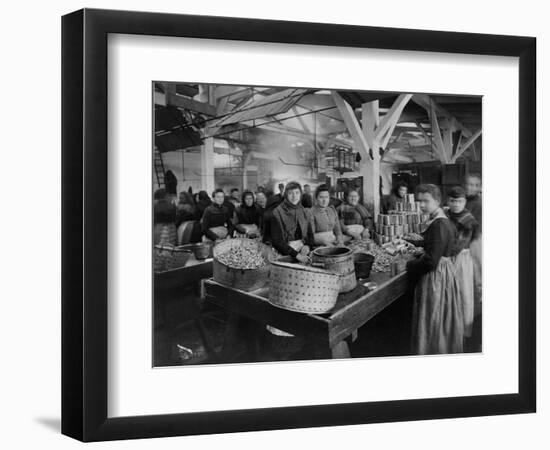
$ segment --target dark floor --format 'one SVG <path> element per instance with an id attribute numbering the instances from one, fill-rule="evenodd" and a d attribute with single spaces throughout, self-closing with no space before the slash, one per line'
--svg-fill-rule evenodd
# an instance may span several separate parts
<path id="1" fill-rule="evenodd" d="M 163 366 L 233 362 L 248 362 L 290 360 L 306 360 L 330 357 L 309 347 L 299 340 L 274 337 L 261 326 L 251 332 L 241 323 L 236 337 L 226 354 L 221 353 L 228 316 L 225 312 L 216 307 L 201 301 L 198 287 L 169 292 L 156 292 L 155 300 L 154 366 Z M 410 295 L 406 295 L 396 301 L 372 319 L 360 329 L 356 340 L 350 343 L 351 357 L 401 356 L 410 354 L 410 342 L 412 301 Z M 467 343 L 466 351 L 479 351 L 481 339 L 481 324 L 478 323 L 473 336 Z M 253 353 L 257 356 L 251 357 L 251 346 L 255 347 Z"/>

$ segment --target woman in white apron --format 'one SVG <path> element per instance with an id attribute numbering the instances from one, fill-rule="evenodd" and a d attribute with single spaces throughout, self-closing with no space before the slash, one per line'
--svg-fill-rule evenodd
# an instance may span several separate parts
<path id="1" fill-rule="evenodd" d="M 358 191 L 353 188 L 346 193 L 346 202 L 340 205 L 337 209 L 340 221 L 341 228 L 344 236 L 344 241 L 346 242 L 352 239 L 356 240 L 369 238 L 373 224 L 371 216 L 366 207 L 359 202 L 360 198 Z"/>
<path id="2" fill-rule="evenodd" d="M 232 219 L 233 214 L 224 203 L 225 199 L 224 193 L 222 189 L 215 189 L 213 197 L 213 203 L 205 209 L 201 222 L 202 230 L 204 234 L 203 240 L 208 241 L 216 241 L 220 239 L 224 239 L 232 235 L 234 227 Z"/>
<path id="3" fill-rule="evenodd" d="M 457 266 L 453 257 L 456 251 L 456 232 L 455 228 L 440 206 L 441 200 L 441 192 L 437 186 L 430 184 L 417 186 L 417 196 L 422 212 L 430 214 L 426 229 L 423 234 L 424 240 L 423 245 L 425 251 L 423 255 L 407 263 L 407 272 L 417 280 L 414 296 L 412 332 L 412 350 L 414 354 L 439 354 L 463 352 L 464 324 L 464 313 L 460 297 L 460 288 L 457 276 Z"/>
<path id="4" fill-rule="evenodd" d="M 457 275 L 460 285 L 460 296 L 464 311 L 465 329 L 464 333 L 466 338 L 471 337 L 474 318 L 474 264 L 470 249 L 471 241 L 477 239 L 479 232 L 479 225 L 476 219 L 466 208 L 466 191 L 462 188 L 458 186 L 452 189 L 449 193 L 448 202 L 449 209 L 447 214 L 457 230 L 457 245 L 455 262 L 457 266 Z"/>
<path id="5" fill-rule="evenodd" d="M 343 245 L 343 236 L 338 215 L 334 207 L 329 205 L 330 199 L 329 188 L 325 185 L 321 185 L 316 188 L 315 195 L 316 204 L 311 208 L 312 222 L 314 237 L 314 245 L 318 246 Z"/>
<path id="6" fill-rule="evenodd" d="M 260 233 L 261 214 L 259 208 L 255 203 L 254 194 L 250 191 L 244 191 L 242 195 L 242 202 L 236 209 L 236 214 L 237 222 L 235 226 L 237 232 L 245 237 L 254 238 L 259 237 Z"/>
<path id="7" fill-rule="evenodd" d="M 273 247 L 282 255 L 289 255 L 303 263 L 307 262 L 309 253 L 314 241 L 311 215 L 310 210 L 303 207 L 301 203 L 302 191 L 301 185 L 296 182 L 288 182 L 284 190 L 284 201 L 274 209 L 270 220 L 271 238 Z M 303 340 L 267 324 L 267 330 L 276 337 L 272 339 L 273 351 L 278 354 L 277 358 L 284 359 L 301 348 L 303 344 Z"/>

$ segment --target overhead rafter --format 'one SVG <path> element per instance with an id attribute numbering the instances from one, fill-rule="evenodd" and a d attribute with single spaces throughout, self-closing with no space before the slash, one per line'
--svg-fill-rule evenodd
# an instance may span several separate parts
<path id="1" fill-rule="evenodd" d="M 400 94 L 395 101 L 389 110 L 380 121 L 379 125 L 375 131 L 375 138 L 381 143 L 387 143 L 398 121 L 405 106 L 413 96 L 412 94 Z M 381 147 L 386 148 L 383 144 Z"/>
<path id="2" fill-rule="evenodd" d="M 204 103 L 179 95 L 174 92 L 160 93 L 162 92 L 154 92 L 154 103 L 162 106 L 171 105 L 203 114 L 211 116 L 216 116 L 216 109 L 214 106 Z"/>
<path id="3" fill-rule="evenodd" d="M 335 102 L 348 130 L 357 146 L 362 158 L 370 163 L 371 159 L 369 152 L 370 146 L 356 117 L 353 109 L 350 104 L 345 101 L 338 92 L 332 90 L 332 95 Z"/>
<path id="4" fill-rule="evenodd" d="M 457 159 L 480 137 L 482 133 L 482 129 L 479 129 L 463 144 L 453 157 L 452 160 L 453 164 Z"/>
<path id="5" fill-rule="evenodd" d="M 432 132 L 434 147 L 434 149 L 438 155 L 441 162 L 446 164 L 450 162 L 450 158 L 448 158 L 444 143 L 440 131 L 439 124 L 435 107 L 432 105 L 430 108 L 430 117 Z"/>
<path id="6" fill-rule="evenodd" d="M 442 116 L 446 118 L 454 121 L 454 126 L 458 129 L 462 130 L 464 136 L 468 138 L 472 136 L 472 132 L 459 121 L 453 115 L 440 105 L 429 97 L 427 94 L 413 94 L 412 101 L 416 103 L 425 109 L 429 114 L 432 107 L 434 107 L 438 115 Z"/>

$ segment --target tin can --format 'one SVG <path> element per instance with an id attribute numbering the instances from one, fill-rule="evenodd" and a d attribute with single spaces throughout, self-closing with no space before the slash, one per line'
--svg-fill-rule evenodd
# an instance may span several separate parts
<path id="1" fill-rule="evenodd" d="M 396 225 L 395 228 L 395 234 L 398 236 L 402 236 L 404 234 L 403 231 L 403 225 Z"/>
<path id="2" fill-rule="evenodd" d="M 408 224 L 404 224 L 403 227 L 403 234 L 405 234 L 405 235 L 409 233 L 409 226 Z"/>
<path id="3" fill-rule="evenodd" d="M 389 216 L 387 215 L 383 215 L 382 218 L 382 224 L 385 225 L 389 225 Z"/>
<path id="4" fill-rule="evenodd" d="M 394 277 L 394 276 L 398 275 L 399 271 L 398 263 L 396 261 L 392 261 L 390 264 L 390 276 Z"/>

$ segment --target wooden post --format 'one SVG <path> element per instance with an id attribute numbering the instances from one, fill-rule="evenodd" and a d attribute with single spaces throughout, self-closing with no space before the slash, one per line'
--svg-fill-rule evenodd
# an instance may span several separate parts
<path id="1" fill-rule="evenodd" d="M 201 189 L 206 191 L 210 196 L 215 188 L 214 173 L 214 137 L 204 139 L 204 145 L 201 146 Z"/>
<path id="2" fill-rule="evenodd" d="M 360 171 L 364 176 L 366 180 L 364 184 L 363 198 L 365 203 L 373 205 L 374 214 L 377 214 L 379 209 L 379 199 L 377 187 L 379 183 L 379 168 L 375 166 L 379 163 L 379 158 L 371 158 L 369 150 L 369 145 L 364 130 L 359 123 L 351 106 L 336 91 L 332 91 L 332 95 L 338 109 L 355 144 L 355 147 L 359 152 L 361 156 Z M 373 151 L 373 154 L 377 152 Z"/>
<path id="3" fill-rule="evenodd" d="M 379 143 L 375 136 L 375 129 L 380 125 L 379 114 L 379 100 L 362 104 L 362 129 L 365 137 L 371 149 L 372 157 L 372 162 L 366 169 L 365 175 L 366 181 L 364 184 L 364 197 L 367 202 L 372 204 L 373 210 L 373 216 L 375 221 L 380 211 L 380 197 L 379 193 L 380 185 L 380 158 Z"/>

